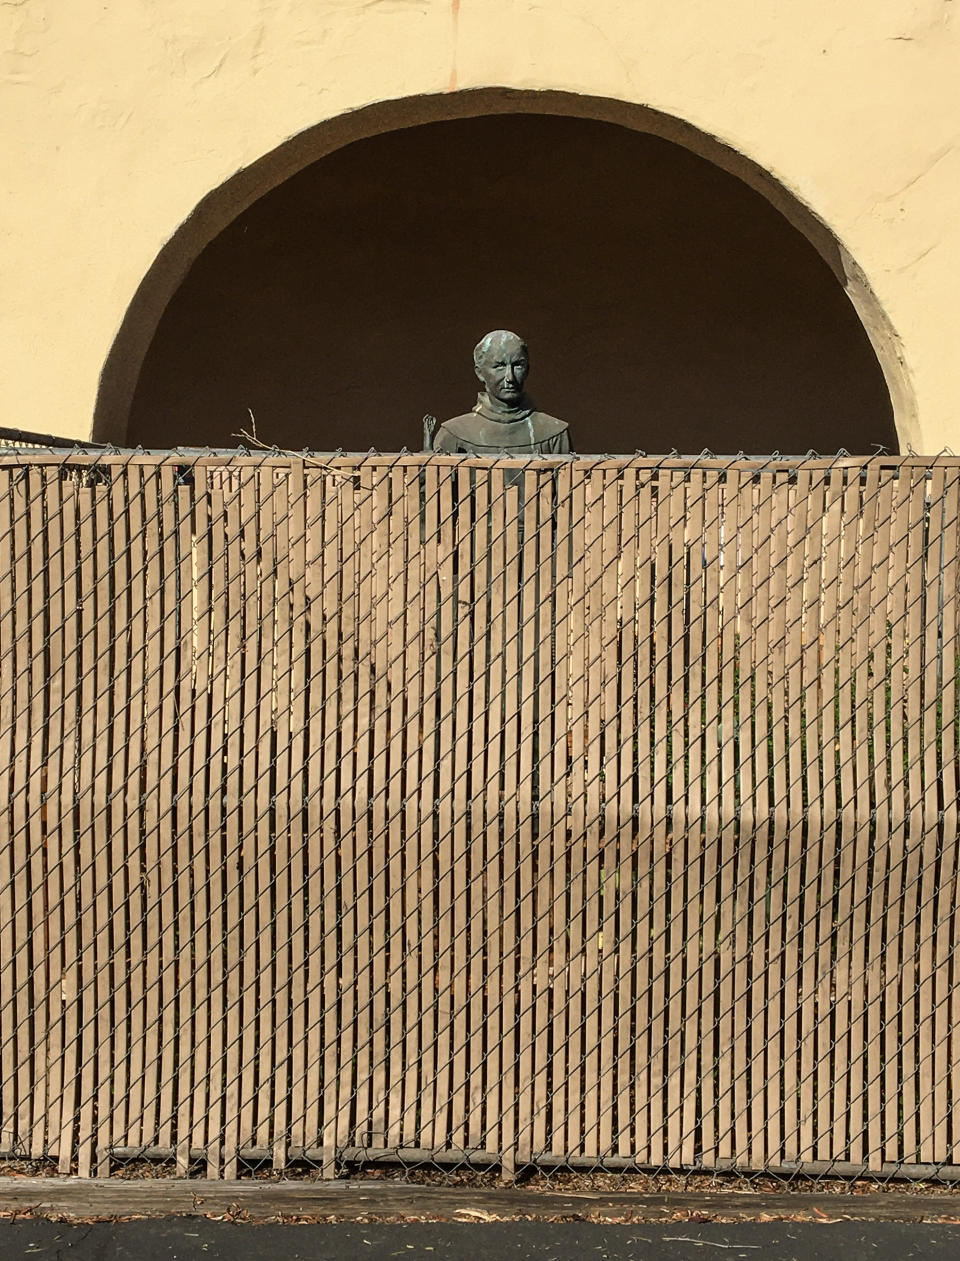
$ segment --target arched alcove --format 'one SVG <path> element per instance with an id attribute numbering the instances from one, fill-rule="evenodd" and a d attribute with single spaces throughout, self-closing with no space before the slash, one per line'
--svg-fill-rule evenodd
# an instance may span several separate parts
<path id="1" fill-rule="evenodd" d="M 540 407 L 568 419 L 579 451 L 800 451 L 897 447 L 890 385 L 897 363 L 878 360 L 884 336 L 882 313 L 863 312 L 871 297 L 823 226 L 736 154 L 720 165 L 705 138 L 694 145 L 684 127 L 629 127 L 616 120 L 534 112 L 525 96 L 523 109 L 428 121 L 344 139 L 313 162 L 288 151 L 209 199 L 169 246 L 142 287 L 104 372 L 95 436 L 147 446 L 190 444 L 231 445 L 254 413 L 260 438 L 283 447 L 356 450 L 419 447 L 423 412 L 445 417 L 468 409 L 473 401 L 471 346 L 489 327 L 513 327 L 530 340 L 533 364 L 529 390 Z"/>

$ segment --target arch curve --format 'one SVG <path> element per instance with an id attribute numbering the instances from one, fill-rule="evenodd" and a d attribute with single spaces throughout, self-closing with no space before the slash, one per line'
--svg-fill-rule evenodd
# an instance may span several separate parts
<path id="1" fill-rule="evenodd" d="M 124 316 L 101 372 L 94 414 L 93 436 L 96 441 L 123 444 L 141 368 L 164 312 L 198 256 L 232 221 L 265 195 L 313 163 L 354 142 L 423 124 L 504 114 L 541 114 L 611 123 L 673 142 L 734 176 L 764 197 L 817 251 L 849 298 L 871 343 L 889 391 L 897 433 L 903 450 L 915 443 L 917 428 L 916 403 L 895 332 L 861 269 L 828 226 L 816 213 L 772 174 L 750 158 L 680 118 L 631 102 L 560 91 L 489 87 L 379 102 L 323 121 L 292 137 L 208 193 L 162 248 L 142 280 Z"/>

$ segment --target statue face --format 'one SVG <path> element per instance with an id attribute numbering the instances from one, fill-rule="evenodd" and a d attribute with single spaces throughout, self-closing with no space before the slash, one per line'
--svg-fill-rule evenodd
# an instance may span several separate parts
<path id="1" fill-rule="evenodd" d="M 511 334 L 491 341 L 476 370 L 477 375 L 490 397 L 508 405 L 517 403 L 523 394 L 525 381 L 529 371 L 529 363 L 526 349 L 520 339 Z"/>

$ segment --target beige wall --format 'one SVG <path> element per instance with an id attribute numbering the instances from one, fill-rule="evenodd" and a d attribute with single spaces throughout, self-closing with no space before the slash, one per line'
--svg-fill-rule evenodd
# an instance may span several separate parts
<path id="1" fill-rule="evenodd" d="M 781 202 L 812 237 L 819 218 L 839 242 L 838 266 L 880 355 L 892 393 L 902 442 L 928 452 L 960 443 L 960 376 L 955 349 L 960 270 L 960 23 L 953 0 L 726 0 L 542 0 L 69 0 L 9 0 L 0 7 L 0 91 L 5 187 L 0 233 L 2 423 L 89 435 L 101 371 L 135 294 L 159 252 L 207 194 L 296 134 L 374 102 L 439 94 L 427 117 L 483 111 L 488 99 L 453 95 L 465 89 L 500 86 L 629 101 L 677 117 L 763 169 L 798 203 Z M 123 356 L 135 360 L 160 313 L 145 302 L 138 337 L 131 334 Z M 154 304 L 188 264 L 183 254 L 157 283 Z M 240 199 L 247 202 L 280 174 L 268 164 Z M 222 201 L 208 221 L 194 220 L 194 245 L 219 226 Z M 351 132 L 320 131 L 314 157 Z M 548 108 L 567 109 L 567 96 L 547 99 Z M 370 127 L 389 125 L 382 112 Z"/>

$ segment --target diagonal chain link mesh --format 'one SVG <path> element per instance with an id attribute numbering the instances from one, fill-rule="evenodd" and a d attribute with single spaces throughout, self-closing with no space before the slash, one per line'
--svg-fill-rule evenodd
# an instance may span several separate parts
<path id="1" fill-rule="evenodd" d="M 960 1163 L 957 787 L 960 460 L 952 457 L 483 459 L 431 455 L 299 456 L 277 453 L 36 450 L 0 453 L 0 1156 L 55 1161 L 62 1172 L 106 1176 L 139 1157 L 218 1179 L 252 1168 L 333 1176 L 385 1160 L 413 1169 L 690 1170 L 953 1178 Z"/>

